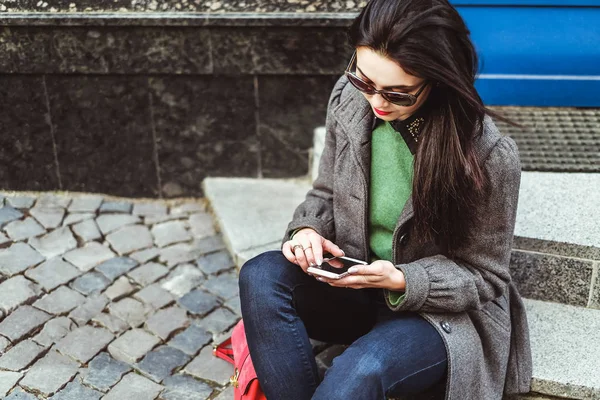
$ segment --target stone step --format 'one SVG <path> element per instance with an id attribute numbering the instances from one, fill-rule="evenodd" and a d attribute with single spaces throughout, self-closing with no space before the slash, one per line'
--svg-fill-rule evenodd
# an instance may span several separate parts
<path id="1" fill-rule="evenodd" d="M 600 398 L 600 346 L 600 310 L 525 298 L 525 303 L 530 327 L 534 373 L 532 384 L 533 393 L 526 396 L 518 396 L 513 399 L 547 400 L 555 396 L 571 399 L 585 399 Z M 302 201 L 309 186 L 309 180 L 269 180 L 209 178 L 203 182 L 204 190 L 217 219 L 225 241 L 238 266 L 255 255 L 267 250 L 280 248 L 280 240 L 291 217 L 296 204 Z M 326 357 L 322 363 L 328 363 Z"/>

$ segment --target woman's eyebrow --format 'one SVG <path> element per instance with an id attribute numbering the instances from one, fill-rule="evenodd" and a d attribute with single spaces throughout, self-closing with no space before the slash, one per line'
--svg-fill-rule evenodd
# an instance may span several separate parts
<path id="1" fill-rule="evenodd" d="M 414 90 L 417 86 L 418 85 L 413 86 L 401 85 L 396 85 L 394 86 L 388 86 L 381 88 L 384 90 L 398 89 L 408 91 Z M 371 82 L 373 81 L 356 65 L 357 70 L 368 80 Z"/>

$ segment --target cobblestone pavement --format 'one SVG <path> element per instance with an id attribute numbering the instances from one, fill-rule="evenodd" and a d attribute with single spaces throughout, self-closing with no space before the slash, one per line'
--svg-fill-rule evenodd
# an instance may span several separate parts
<path id="1" fill-rule="evenodd" d="M 230 399 L 234 397 L 229 382 L 233 367 L 226 362 L 212 356 L 212 344 L 228 336 L 240 314 L 236 270 L 203 200 L 144 201 L 78 194 L 24 193 L 0 192 L 0 343 L 0 398 L 15 400 L 46 399 L 65 400 L 69 399 L 144 400 Z"/>

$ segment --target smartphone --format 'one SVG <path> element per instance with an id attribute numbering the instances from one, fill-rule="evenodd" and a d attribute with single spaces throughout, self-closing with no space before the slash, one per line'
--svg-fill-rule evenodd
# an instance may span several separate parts
<path id="1" fill-rule="evenodd" d="M 364 261 L 355 259 L 348 257 L 343 256 L 339 257 L 332 257 L 324 258 L 322 264 L 316 267 L 309 267 L 306 271 L 312 274 L 322 276 L 331 279 L 340 279 L 348 275 L 349 275 L 348 269 L 355 265 L 367 265 L 368 263 Z"/>

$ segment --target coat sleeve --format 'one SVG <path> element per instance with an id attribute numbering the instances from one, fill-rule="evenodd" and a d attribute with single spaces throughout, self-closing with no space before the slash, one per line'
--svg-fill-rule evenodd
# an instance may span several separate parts
<path id="1" fill-rule="evenodd" d="M 326 121 L 326 136 L 325 143 L 319 166 L 317 179 L 313 182 L 313 186 L 308 192 L 305 199 L 296 209 L 283 237 L 282 244 L 290 239 L 291 234 L 298 228 L 307 227 L 314 229 L 322 236 L 330 240 L 335 241 L 335 234 L 333 208 L 333 177 L 335 157 L 336 141 L 335 137 L 336 123 L 333 115 L 333 110 L 340 102 L 341 94 L 348 81 L 343 75 L 336 83 L 333 89 L 328 102 Z"/>
<path id="2" fill-rule="evenodd" d="M 505 136 L 498 140 L 484 164 L 484 170 L 489 181 L 481 203 L 477 208 L 476 214 L 481 222 L 474 228 L 471 240 L 456 251 L 452 259 L 440 254 L 395 266 L 405 274 L 406 285 L 404 301 L 396 305 L 390 303 L 389 296 L 385 296 L 389 308 L 395 311 L 458 312 L 482 308 L 484 304 L 503 294 L 511 279 L 509 266 L 516 215 L 521 173 L 521 167 L 515 142 L 510 138 Z"/>

